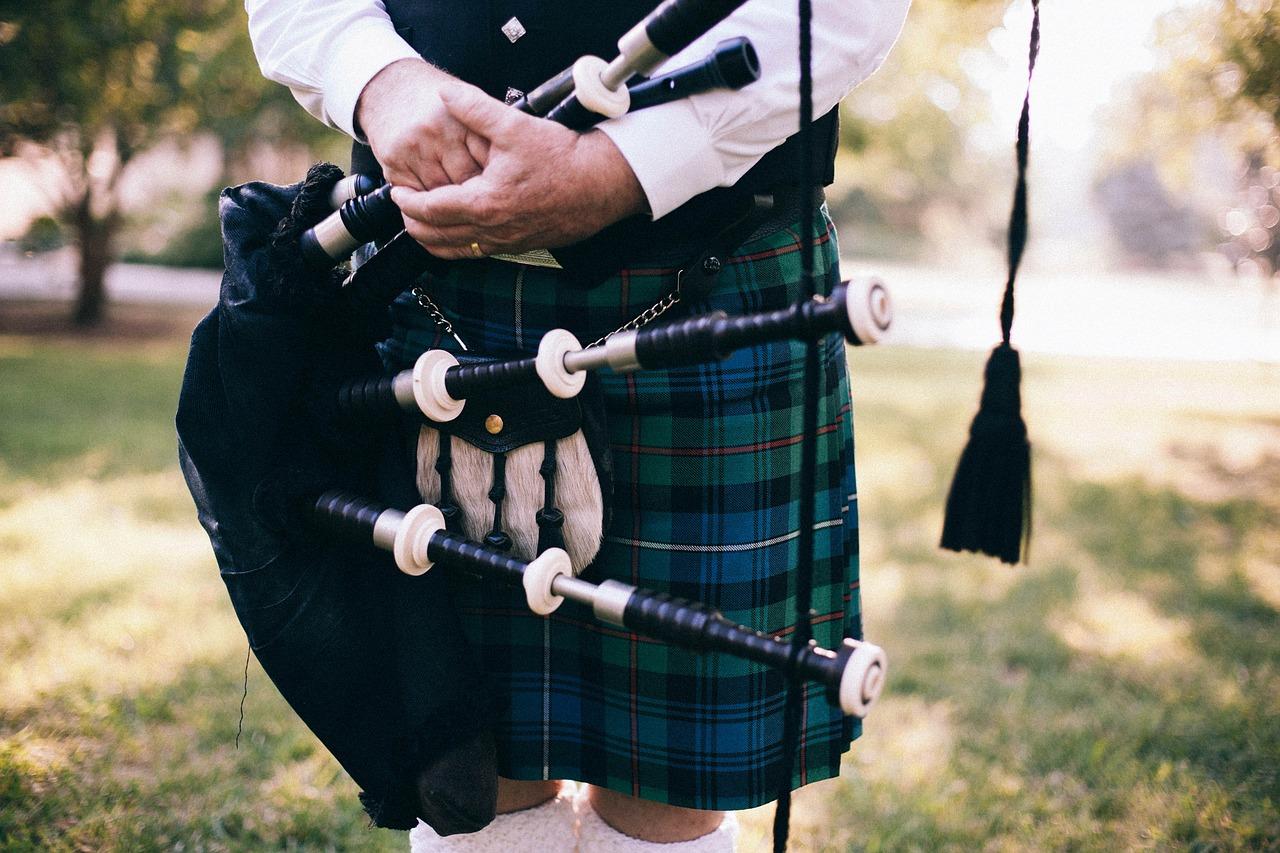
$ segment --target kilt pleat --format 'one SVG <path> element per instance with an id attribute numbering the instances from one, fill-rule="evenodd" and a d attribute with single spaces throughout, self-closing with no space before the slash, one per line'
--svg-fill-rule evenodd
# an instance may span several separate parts
<path id="1" fill-rule="evenodd" d="M 569 601 L 548 619 L 528 613 L 519 592 L 459 578 L 452 586 L 470 640 L 477 648 L 506 711 L 499 721 L 499 773 L 513 779 L 572 779 L 679 806 L 730 810 L 749 808 L 774 799 L 772 768 L 780 756 L 787 682 L 772 670 L 726 655 L 701 656 L 595 622 L 587 611 Z M 583 576 L 595 581 L 611 578 L 709 603 L 737 622 L 783 637 L 794 631 L 803 393 L 803 344 L 786 342 L 745 349 L 718 363 L 617 375 L 601 372 L 615 476 L 612 520 L 600 554 Z M 563 326 L 588 342 L 626 322 L 673 287 L 672 269 L 633 267 L 591 291 L 564 285 L 557 271 L 483 260 L 460 265 L 446 278 L 422 282 L 471 349 L 487 353 L 534 352 L 544 331 Z M 843 341 L 835 334 L 822 341 L 813 598 L 815 639 L 827 647 L 860 633 L 857 518 L 851 407 Z M 800 243 L 795 228 L 749 242 L 728 260 L 713 293 L 690 310 L 740 313 L 785 307 L 802 292 Z M 820 686 L 807 686 L 802 741 L 792 773 L 793 787 L 833 776 L 861 725 L 828 703 Z M 395 331 L 379 348 L 389 369 L 406 366 L 425 348 L 453 345 L 406 293 L 393 308 Z M 818 219 L 818 273 L 828 291 L 838 278 L 836 240 L 824 211 Z"/>

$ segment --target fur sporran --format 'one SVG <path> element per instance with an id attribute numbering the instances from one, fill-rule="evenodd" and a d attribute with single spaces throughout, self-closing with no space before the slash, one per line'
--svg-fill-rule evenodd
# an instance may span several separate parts
<path id="1" fill-rule="evenodd" d="M 610 457 L 605 437 L 603 400 L 597 382 L 589 381 L 577 398 L 566 400 L 553 397 L 538 383 L 469 396 L 460 417 L 449 423 L 422 425 L 417 438 L 417 487 L 424 501 L 439 506 L 453 532 L 528 560 L 552 546 L 567 550 L 576 573 L 588 565 L 598 552 L 607 525 L 612 484 Z M 498 360 L 465 352 L 457 356 L 462 365 Z"/>

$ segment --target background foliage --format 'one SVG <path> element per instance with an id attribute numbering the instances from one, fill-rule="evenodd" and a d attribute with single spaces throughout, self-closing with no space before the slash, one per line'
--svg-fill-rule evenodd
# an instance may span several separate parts
<path id="1" fill-rule="evenodd" d="M 859 250 L 890 255 L 916 255 L 939 219 L 999 218 L 992 206 L 1007 205 L 1003 192 L 997 203 L 987 192 L 994 173 L 1005 162 L 994 163 L 989 155 L 973 150 L 970 130 L 990 116 L 989 96 L 975 85 L 968 69 L 991 58 L 984 38 L 999 22 L 1007 4 L 998 0 L 945 0 L 913 4 L 903 34 L 883 68 L 844 103 L 842 115 L 843 155 L 840 184 L 831 192 L 834 215 L 859 229 Z"/>
<path id="2" fill-rule="evenodd" d="M 1135 253 L 1159 262 L 1168 253 L 1212 246 L 1240 270 L 1266 278 L 1276 272 L 1280 258 L 1280 8 L 1263 0 L 1217 0 L 1166 14 L 1159 27 L 1160 63 L 1112 113 L 1116 129 L 1110 152 L 1111 169 L 1100 185 L 1119 239 Z M 1110 190 L 1106 181 L 1127 174 L 1129 179 Z M 1174 235 L 1157 233 L 1172 222 Z M 1226 180 L 1216 180 L 1215 170 L 1228 172 Z"/>
<path id="3" fill-rule="evenodd" d="M 251 178 L 292 179 L 313 159 L 345 160 L 344 142 L 301 111 L 283 87 L 264 81 L 256 69 L 239 0 L 165 0 L 103 4 L 61 0 L 39 5 L 3 0 L 0 4 L 0 154 L 22 154 L 39 163 L 54 215 L 81 253 L 81 321 L 92 322 L 101 312 L 101 272 L 113 257 L 216 266 L 220 257 L 208 194 L 224 184 Z M 1102 158 L 1090 180 L 1120 262 L 1150 266 L 1198 267 L 1207 252 L 1217 252 L 1244 274 L 1269 277 L 1280 259 L 1280 145 L 1277 134 L 1280 93 L 1277 39 L 1279 10 L 1267 0 L 1207 0 L 1175 4 L 1158 31 L 1157 67 L 1111 110 Z M 1009 38 L 1010 15 L 1026 6 L 1009 0 L 936 0 L 914 4 L 902 38 L 883 69 L 844 104 L 840 182 L 831 191 L 832 209 L 866 254 L 912 259 L 951 258 L 956 244 L 997 248 L 1009 201 L 1002 190 L 1010 169 L 1008 145 L 983 140 L 993 118 L 992 70 L 1018 64 L 996 37 Z M 155 191 L 145 203 L 123 204 L 121 187 L 138 184 L 155 164 L 142 154 L 210 139 L 217 142 L 218 179 L 179 191 Z M 45 224 L 28 244 L 49 245 Z M 1077 237 L 1086 224 L 1070 221 L 1064 229 Z M 1045 13 L 1070 14 L 1050 4 Z M 1038 170 L 1054 161 L 1041 155 Z"/>
<path id="4" fill-rule="evenodd" d="M 211 135 L 222 145 L 224 174 L 232 174 L 262 146 L 316 146 L 332 135 L 297 107 L 286 89 L 264 80 L 256 69 L 240 0 L 130 0 L 110 3 L 61 0 L 39 3 L 5 0 L 0 6 L 0 74 L 4 95 L 0 102 L 0 155 L 22 155 L 42 164 L 43 186 L 57 218 L 69 229 L 80 251 L 80 291 L 75 318 L 85 325 L 100 321 L 104 307 L 103 274 L 117 252 L 117 238 L 125 218 L 121 205 L 121 180 L 144 153 L 165 142 L 189 143 L 196 134 Z M 206 207 L 202 219 L 207 220 L 213 213 Z"/>

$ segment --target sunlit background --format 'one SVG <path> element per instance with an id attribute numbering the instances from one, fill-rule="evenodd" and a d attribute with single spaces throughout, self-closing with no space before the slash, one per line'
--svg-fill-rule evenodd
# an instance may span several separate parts
<path id="1" fill-rule="evenodd" d="M 1035 532 L 1029 565 L 1014 569 L 936 551 L 943 497 L 979 393 L 983 353 L 994 341 L 1013 173 L 1013 137 L 1025 83 L 1030 0 L 917 0 L 899 45 L 883 69 L 845 101 L 838 183 L 828 191 L 846 271 L 882 275 L 897 301 L 897 323 L 885 347 L 849 353 L 855 398 L 867 630 L 893 660 L 889 689 L 838 780 L 808 789 L 797 798 L 797 849 L 1276 849 L 1280 844 L 1280 50 L 1280 10 L 1265 0 L 1043 0 L 1043 47 L 1032 93 L 1031 237 L 1013 336 L 1026 362 L 1025 407 L 1036 456 Z M 216 297 L 221 254 L 214 205 L 220 187 L 252 179 L 294 182 L 316 158 L 345 162 L 345 143 L 256 73 L 239 0 L 51 1 L 35 12 L 9 2 L 0 11 L 0 849 L 398 849 L 404 840 L 365 828 L 351 784 L 250 663 L 244 734 L 235 745 L 245 646 L 175 465 L 172 418 L 188 332 Z M 746 815 L 744 849 L 764 848 L 771 808 Z"/>

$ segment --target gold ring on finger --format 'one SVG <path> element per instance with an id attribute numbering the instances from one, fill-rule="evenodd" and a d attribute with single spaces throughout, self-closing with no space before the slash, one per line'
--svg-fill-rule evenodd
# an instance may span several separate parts
<path id="1" fill-rule="evenodd" d="M 478 242 L 474 241 L 470 245 L 470 250 L 473 257 L 477 258 L 483 258 L 484 254 Z"/>

